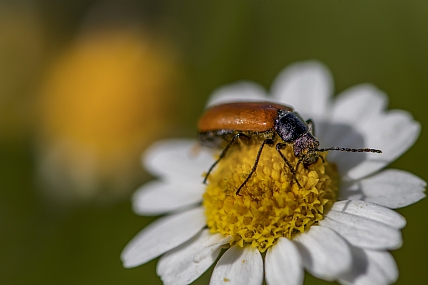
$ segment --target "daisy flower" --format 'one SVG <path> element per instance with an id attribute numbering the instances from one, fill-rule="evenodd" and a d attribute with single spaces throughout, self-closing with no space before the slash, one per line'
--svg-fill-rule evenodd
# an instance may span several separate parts
<path id="1" fill-rule="evenodd" d="M 167 214 L 144 229 L 130 241 L 123 251 L 121 257 L 125 267 L 135 267 L 161 256 L 157 266 L 157 273 L 165 284 L 187 284 L 193 282 L 214 263 L 224 248 L 224 253 L 219 259 L 212 274 L 210 284 L 262 284 L 265 278 L 266 284 L 302 284 L 304 270 L 319 278 L 344 284 L 389 284 L 395 282 L 398 276 L 397 266 L 389 251 L 399 248 L 402 243 L 401 230 L 406 224 L 405 219 L 392 209 L 407 206 L 423 198 L 426 183 L 411 173 L 394 169 L 381 170 L 413 145 L 420 132 L 420 126 L 409 113 L 399 110 L 386 110 L 387 98 L 383 92 L 370 85 L 364 84 L 353 87 L 332 99 L 332 81 L 329 71 L 320 63 L 309 61 L 292 65 L 279 74 L 268 96 L 260 85 L 249 82 L 241 82 L 218 89 L 211 97 L 208 106 L 237 101 L 270 101 L 292 106 L 306 120 L 311 118 L 315 124 L 316 135 L 322 147 L 378 148 L 383 154 L 335 152 L 320 153 L 321 159 L 308 167 L 300 166 L 292 174 L 274 147 L 265 146 L 259 160 L 256 170 L 237 196 L 236 191 L 251 171 L 260 144 L 239 144 L 233 147 L 209 175 L 207 185 L 202 184 L 203 176 L 216 159 L 211 149 L 202 149 L 197 156 L 192 151 L 197 142 L 193 140 L 168 140 L 157 143 L 147 151 L 143 159 L 145 167 L 159 179 L 141 187 L 133 197 L 134 212 L 144 215 Z M 292 165 L 298 164 L 291 146 L 287 146 L 281 151 Z"/>

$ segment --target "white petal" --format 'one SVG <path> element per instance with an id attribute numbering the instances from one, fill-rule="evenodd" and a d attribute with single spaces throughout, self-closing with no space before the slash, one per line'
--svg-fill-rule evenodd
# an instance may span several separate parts
<path id="1" fill-rule="evenodd" d="M 375 251 L 357 248 L 353 248 L 354 258 L 354 262 L 351 271 L 341 276 L 340 281 L 341 284 L 363 285 L 385 285 L 393 283 L 398 279 L 398 270 L 394 259 L 390 253 L 385 251 Z"/>
<path id="2" fill-rule="evenodd" d="M 349 89 L 340 94 L 334 102 L 330 119 L 331 120 L 330 125 L 323 133 L 316 133 L 323 147 L 338 146 L 346 147 L 347 140 L 345 138 L 352 135 L 353 128 L 346 126 L 349 125 L 358 125 L 371 120 L 382 112 L 385 108 L 387 104 L 387 98 L 385 94 L 375 87 L 369 84 L 360 84 Z"/>
<path id="3" fill-rule="evenodd" d="M 400 208 L 414 203 L 425 197 L 425 192 L 426 182 L 411 173 L 405 171 L 393 169 L 388 169 L 373 176 L 343 184 L 340 191 L 340 199 L 361 200 L 372 202 L 389 208 Z"/>
<path id="4" fill-rule="evenodd" d="M 358 153 L 340 153 L 336 153 L 338 159 L 334 156 L 328 157 L 336 162 L 340 171 L 345 177 L 345 179 L 355 180 L 366 176 L 377 171 L 393 161 L 413 145 L 420 133 L 420 126 L 418 122 L 414 121 L 411 115 L 405 111 L 394 110 L 367 122 L 363 123 L 360 128 L 362 137 L 356 137 L 357 133 L 354 133 L 355 136 L 344 136 L 345 140 L 342 141 L 340 146 L 355 148 L 364 148 L 368 147 L 382 150 L 383 154 L 376 154 L 368 153 L 364 154 Z"/>
<path id="5" fill-rule="evenodd" d="M 380 251 L 364 250 L 368 258 L 369 263 L 367 275 L 356 284 L 368 284 L 368 280 L 373 280 L 372 284 L 390 284 L 395 282 L 398 278 L 398 271 L 396 263 L 392 255 L 388 252 Z"/>
<path id="6" fill-rule="evenodd" d="M 199 153 L 195 153 L 195 148 L 199 144 L 194 140 L 175 139 L 173 140 L 168 140 L 160 141 L 151 146 L 145 153 L 143 157 L 143 162 L 147 170 L 157 176 L 165 177 L 165 179 L 187 182 L 202 182 L 203 180 L 202 173 L 207 170 L 214 161 L 212 155 L 204 149 L 200 149 Z"/>
<path id="7" fill-rule="evenodd" d="M 229 102 L 246 101 L 264 101 L 268 100 L 266 93 L 263 87 L 255 83 L 246 81 L 240 82 L 224 86 L 219 88 L 213 92 L 208 102 L 208 107 Z"/>
<path id="8" fill-rule="evenodd" d="M 243 284 L 241 285 L 260 285 L 263 281 L 263 261 L 260 253 L 257 249 L 250 246 L 246 246 L 243 248 L 235 245 L 225 252 L 218 262 L 211 277 L 210 285 L 226 284 L 235 285 Z"/>
<path id="9" fill-rule="evenodd" d="M 350 247 L 343 238 L 332 230 L 322 227 L 314 226 L 306 233 L 296 236 L 295 240 L 302 257 L 303 263 L 308 271 L 313 275 L 319 278 L 330 281 L 337 279 L 339 275 L 349 270 L 352 264 L 352 256 Z"/>
<path id="10" fill-rule="evenodd" d="M 137 234 L 127 245 L 122 252 L 121 257 L 125 267 L 129 268 L 137 266 L 145 263 L 172 249 L 188 240 L 200 231 L 205 225 L 204 209 L 201 207 L 162 218 L 154 222 Z"/>
<path id="11" fill-rule="evenodd" d="M 154 181 L 146 184 L 138 189 L 133 196 L 133 209 L 135 213 L 143 215 L 158 215 L 184 208 L 202 201 L 202 196 L 204 189 L 202 182 L 196 183 L 170 183 L 162 181 Z"/>
<path id="12" fill-rule="evenodd" d="M 232 236 L 229 236 L 225 237 L 218 233 L 216 234 L 211 234 L 210 239 L 206 240 L 203 248 L 200 248 L 200 250 L 196 252 L 193 258 L 193 261 L 197 263 L 201 261 L 205 256 L 206 255 L 221 248 L 232 240 Z"/>
<path id="13" fill-rule="evenodd" d="M 275 99 L 292 106 L 306 119 L 311 118 L 316 121 L 319 117 L 325 116 L 329 109 L 329 101 L 330 97 L 333 93 L 333 87 L 332 78 L 328 69 L 321 63 L 314 61 L 306 61 L 297 63 L 289 66 L 280 73 L 275 80 L 272 86 L 272 93 Z"/>
<path id="14" fill-rule="evenodd" d="M 334 204 L 330 211 L 334 211 L 358 216 L 362 217 L 379 222 L 394 228 L 398 229 L 402 229 L 406 225 L 406 221 L 403 216 L 396 212 L 387 208 L 368 202 L 358 200 L 354 201 L 345 200 L 334 203 Z"/>
<path id="15" fill-rule="evenodd" d="M 276 244 L 268 249 L 265 259 L 266 283 L 270 285 L 282 284 L 293 285 L 299 285 L 303 283 L 304 274 L 300 253 L 293 242 L 286 238 L 279 238 Z"/>
<path id="16" fill-rule="evenodd" d="M 368 218 L 335 211 L 329 211 L 322 221 L 319 222 L 320 226 L 331 228 L 342 236 L 350 243 L 355 246 L 371 249 L 381 250 L 386 249 L 398 249 L 402 244 L 401 232 L 397 229 Z"/>
<path id="17" fill-rule="evenodd" d="M 372 85 L 368 84 L 360 84 L 346 90 L 338 96 L 334 103 L 331 117 L 333 121 L 342 122 L 358 123 L 369 120 L 374 116 L 378 115 L 386 108 L 387 102 L 387 98 L 386 94 Z"/>
<path id="18" fill-rule="evenodd" d="M 215 261 L 220 253 L 221 249 L 220 247 L 203 256 L 198 263 L 193 261 L 194 255 L 203 248 L 205 243 L 212 237 L 208 230 L 203 230 L 203 231 L 185 243 L 167 253 L 161 257 L 157 265 L 157 273 L 165 284 L 188 284 L 194 281 L 208 269 Z"/>

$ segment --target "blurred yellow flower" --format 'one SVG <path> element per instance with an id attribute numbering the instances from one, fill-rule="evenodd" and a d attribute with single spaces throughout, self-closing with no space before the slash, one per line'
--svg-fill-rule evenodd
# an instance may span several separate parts
<path id="1" fill-rule="evenodd" d="M 141 175 L 138 158 L 143 149 L 153 140 L 164 134 L 167 121 L 173 113 L 172 107 L 175 96 L 179 96 L 177 58 L 173 48 L 163 39 L 150 36 L 142 30 L 132 28 L 122 28 L 96 29 L 83 35 L 68 47 L 53 63 L 41 88 L 39 122 L 38 167 L 43 183 L 43 188 L 66 200 L 74 199 L 83 200 L 95 199 L 101 201 L 114 199 L 124 195 L 141 179 Z"/>

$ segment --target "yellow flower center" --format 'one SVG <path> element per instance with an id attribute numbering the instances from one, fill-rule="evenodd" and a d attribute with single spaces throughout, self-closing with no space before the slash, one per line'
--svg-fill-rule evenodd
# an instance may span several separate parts
<path id="1" fill-rule="evenodd" d="M 236 192 L 250 173 L 253 166 L 260 144 L 255 143 L 233 147 L 228 152 L 226 156 L 218 164 L 214 172 L 210 174 L 206 191 L 203 196 L 203 203 L 207 220 L 207 225 L 211 232 L 232 236 L 231 245 L 236 244 L 240 245 L 249 244 L 263 252 L 275 243 L 279 237 L 293 238 L 296 234 L 305 232 L 312 225 L 323 219 L 323 216 L 336 199 L 336 195 L 338 187 L 338 175 L 334 164 L 329 164 L 325 158 L 326 153 L 320 153 L 321 158 L 315 163 L 306 168 L 300 163 L 295 175 L 301 187 L 296 183 L 292 173 L 274 147 L 265 146 L 261 155 L 255 172 L 236 196 Z M 294 156 L 292 145 L 280 150 L 295 168 L 299 159 Z"/>

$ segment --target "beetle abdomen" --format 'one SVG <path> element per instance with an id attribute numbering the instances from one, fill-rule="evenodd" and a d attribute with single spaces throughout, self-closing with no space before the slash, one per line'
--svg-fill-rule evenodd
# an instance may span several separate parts
<path id="1" fill-rule="evenodd" d="M 282 110 L 291 112 L 292 108 L 284 105 L 268 102 L 236 102 L 234 103 L 228 103 L 215 106 L 206 111 L 199 121 L 198 126 L 199 132 L 206 132 L 224 130 L 262 132 L 268 131 L 273 129 L 275 125 L 275 121 L 278 117 L 278 110 Z"/>

